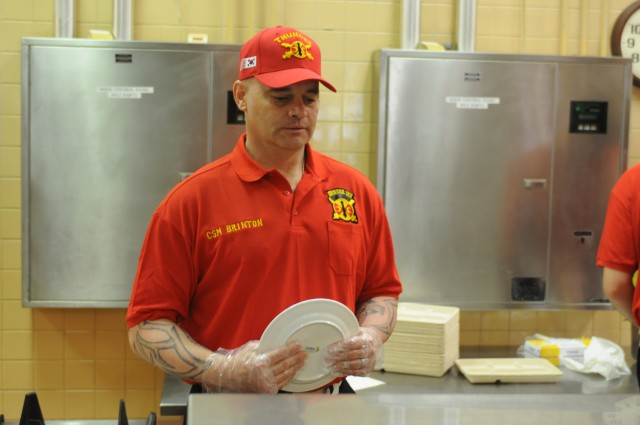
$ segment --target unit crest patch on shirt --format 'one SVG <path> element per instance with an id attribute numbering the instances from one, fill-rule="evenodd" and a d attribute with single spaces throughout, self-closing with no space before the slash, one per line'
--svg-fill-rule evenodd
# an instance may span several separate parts
<path id="1" fill-rule="evenodd" d="M 326 191 L 328 199 L 332 206 L 333 210 L 332 219 L 338 221 L 342 221 L 354 223 L 358 223 L 358 219 L 356 214 L 354 194 L 346 189 L 340 188 L 334 188 Z"/>

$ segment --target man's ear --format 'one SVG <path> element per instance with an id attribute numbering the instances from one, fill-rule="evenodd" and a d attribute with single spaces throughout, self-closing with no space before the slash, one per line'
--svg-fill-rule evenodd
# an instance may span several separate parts
<path id="1" fill-rule="evenodd" d="M 234 99 L 239 110 L 246 112 L 247 106 L 245 101 L 245 97 L 247 93 L 247 86 L 241 80 L 236 80 L 233 85 L 233 93 Z"/>

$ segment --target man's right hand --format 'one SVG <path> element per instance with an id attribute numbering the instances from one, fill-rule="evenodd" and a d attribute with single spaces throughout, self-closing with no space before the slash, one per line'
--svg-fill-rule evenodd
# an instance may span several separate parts
<path id="1" fill-rule="evenodd" d="M 235 350 L 225 350 L 221 349 L 211 354 L 207 360 L 208 365 L 202 376 L 202 385 L 205 392 L 223 392 L 227 391 L 236 392 L 277 393 L 279 389 L 287 385 L 304 365 L 307 354 L 299 343 L 291 343 L 265 353 L 258 352 L 258 341 L 250 341 Z"/>

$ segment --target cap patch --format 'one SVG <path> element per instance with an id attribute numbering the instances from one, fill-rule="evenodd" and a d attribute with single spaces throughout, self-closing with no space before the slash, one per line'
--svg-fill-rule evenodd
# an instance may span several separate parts
<path id="1" fill-rule="evenodd" d="M 282 57 L 284 59 L 289 59 L 292 57 L 296 57 L 300 59 L 308 58 L 310 60 L 315 60 L 309 51 L 312 47 L 312 42 L 303 35 L 297 32 L 291 32 L 279 36 L 274 39 L 275 42 L 280 44 L 286 50 Z M 284 41 L 292 38 L 298 38 L 291 43 Z"/>
<path id="2" fill-rule="evenodd" d="M 243 58 L 241 62 L 240 70 L 242 70 L 255 67 L 257 66 L 257 59 L 256 55 L 251 57 Z"/>

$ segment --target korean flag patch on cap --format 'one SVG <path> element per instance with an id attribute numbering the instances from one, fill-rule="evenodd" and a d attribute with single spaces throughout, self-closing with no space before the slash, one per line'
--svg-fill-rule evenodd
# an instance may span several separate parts
<path id="1" fill-rule="evenodd" d="M 256 55 L 251 57 L 244 58 L 241 60 L 241 64 L 240 69 L 242 70 L 255 67 L 257 66 L 257 59 Z"/>

